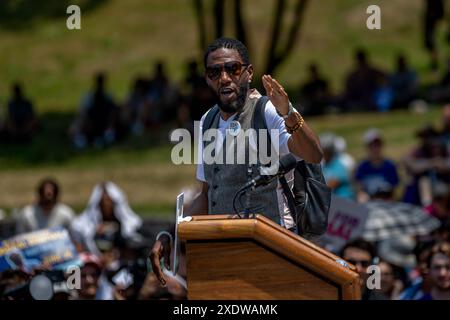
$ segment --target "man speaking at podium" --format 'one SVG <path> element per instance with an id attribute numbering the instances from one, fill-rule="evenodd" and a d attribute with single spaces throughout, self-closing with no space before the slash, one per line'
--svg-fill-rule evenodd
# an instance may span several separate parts
<path id="1" fill-rule="evenodd" d="M 199 128 L 201 132 L 206 120 L 210 124 L 208 129 L 217 129 L 224 137 L 232 130 L 237 131 L 251 129 L 256 105 L 261 95 L 257 90 L 249 88 L 254 75 L 252 65 L 249 58 L 248 51 L 244 44 L 237 40 L 228 38 L 218 38 L 206 50 L 204 58 L 206 80 L 209 86 L 217 96 L 218 104 L 209 110 L 201 119 Z M 279 144 L 278 152 L 280 157 L 291 153 L 309 163 L 320 163 L 323 155 L 318 138 L 298 112 L 293 108 L 283 87 L 273 78 L 269 75 L 263 75 L 262 80 L 268 99 L 263 112 L 268 131 L 271 135 L 271 142 L 278 138 Z M 199 156 L 199 163 L 197 167 L 197 178 L 202 184 L 201 190 L 184 215 L 219 214 L 229 214 L 234 212 L 233 203 L 233 197 L 250 179 L 255 178 L 259 171 L 246 164 L 208 164 L 203 162 L 203 157 Z M 252 206 L 270 219 L 289 229 L 293 226 L 293 220 L 281 188 L 276 179 L 259 190 L 253 191 Z M 170 238 L 162 233 L 155 243 L 150 254 L 153 271 L 161 283 L 166 284 L 160 266 L 160 260 L 164 257 L 165 264 L 168 265 L 170 250 Z M 199 143 L 199 155 L 203 155 L 202 150 L 204 142 L 202 133 Z M 290 171 L 290 180 L 292 188 L 293 175 Z M 223 144 L 216 142 L 215 150 Z M 218 111 L 212 116 L 214 109 Z M 276 129 L 275 133 L 270 129 Z"/>

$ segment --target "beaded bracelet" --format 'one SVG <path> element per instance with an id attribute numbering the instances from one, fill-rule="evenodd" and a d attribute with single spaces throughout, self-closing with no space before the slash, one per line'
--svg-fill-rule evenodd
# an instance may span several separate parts
<path id="1" fill-rule="evenodd" d="M 304 120 L 302 116 L 298 113 L 296 112 L 294 113 L 296 118 L 297 122 L 293 127 L 291 127 L 286 124 L 285 125 L 286 128 L 288 133 L 291 134 L 296 131 L 302 128 L 304 124 Z"/>

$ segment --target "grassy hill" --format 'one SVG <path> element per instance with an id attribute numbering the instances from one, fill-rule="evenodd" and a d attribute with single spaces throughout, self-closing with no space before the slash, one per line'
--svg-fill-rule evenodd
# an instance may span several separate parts
<path id="1" fill-rule="evenodd" d="M 131 80 L 137 75 L 151 73 L 153 62 L 159 59 L 165 60 L 172 80 L 179 81 L 184 73 L 186 60 L 193 57 L 201 58 L 202 53 L 198 47 L 197 31 L 191 1 L 181 0 L 77 0 L 69 3 L 80 4 L 82 11 L 82 30 L 67 30 L 65 9 L 69 1 L 45 0 L 44 3 L 54 3 L 52 9 L 35 5 L 35 14 L 17 14 L 0 24 L 0 102 L 5 102 L 10 81 L 20 80 L 27 86 L 29 95 L 34 98 L 39 111 L 74 111 L 79 102 L 80 95 L 90 87 L 93 73 L 99 70 L 106 70 L 110 75 L 110 88 L 117 98 L 123 99 L 130 86 Z M 305 66 L 314 60 L 318 62 L 336 90 L 341 88 L 342 78 L 352 65 L 352 51 L 361 46 L 368 49 L 375 64 L 387 69 L 392 68 L 397 52 L 405 52 L 416 69 L 425 77 L 428 64 L 426 53 L 423 49 L 421 27 L 422 1 L 395 0 L 374 2 L 380 4 L 382 12 L 382 30 L 367 30 L 366 25 L 366 7 L 374 1 L 358 0 L 322 1 L 310 1 L 297 45 L 292 55 L 281 67 L 276 75 L 286 86 L 294 88 L 306 77 Z M 244 2 L 244 12 L 253 58 L 257 71 L 262 64 L 267 43 L 275 0 L 249 0 Z M 26 0 L 19 1 L 3 0 L 7 2 L 34 3 Z M 443 29 L 440 38 L 443 44 Z M 52 13 L 44 14 L 45 10 Z"/>
<path id="2" fill-rule="evenodd" d="M 33 200 L 35 184 L 42 176 L 52 175 L 59 179 L 63 187 L 63 200 L 79 209 L 83 208 L 94 184 L 104 179 L 112 179 L 125 189 L 134 207 L 145 213 L 170 212 L 176 195 L 183 187 L 194 184 L 194 166 L 173 166 L 170 161 L 170 145 L 156 143 L 152 136 L 127 141 L 115 147 L 102 151 L 94 150 L 78 153 L 72 149 L 65 133 L 82 96 L 91 86 L 93 73 L 104 69 L 109 75 L 109 89 L 120 102 L 125 98 L 133 78 L 139 75 L 150 75 L 154 62 L 161 59 L 165 61 L 171 79 L 178 83 L 185 73 L 185 62 L 192 57 L 201 58 L 192 2 L 185 0 L 85 0 L 73 1 L 57 0 L 33 1 L 25 0 L 19 1 L 1 0 L 0 8 L 0 115 L 9 95 L 9 86 L 14 81 L 21 81 L 44 121 L 44 129 L 30 146 L 0 146 L 0 207 L 10 209 Z M 423 47 L 421 27 L 422 1 L 399 0 L 381 1 L 351 0 L 310 1 L 297 45 L 293 53 L 274 74 L 292 93 L 306 77 L 305 67 L 312 61 L 318 62 L 325 77 L 330 79 L 333 91 L 338 92 L 342 89 L 342 80 L 352 65 L 352 52 L 357 47 L 365 47 L 370 53 L 370 59 L 381 68 L 392 69 L 395 57 L 400 52 L 404 52 L 420 75 L 422 83 L 434 82 L 440 74 L 428 72 L 429 61 Z M 423 123 L 439 121 L 439 110 L 433 110 L 425 115 L 410 114 L 405 111 L 383 114 L 334 115 L 311 120 L 312 126 L 319 132 L 332 130 L 347 138 L 349 151 L 357 158 L 362 157 L 361 134 L 369 127 L 376 126 L 384 129 L 388 140 L 388 153 L 397 160 L 414 144 L 413 131 Z M 245 0 L 244 14 L 250 38 L 251 55 L 258 72 L 264 60 L 274 5 L 274 0 Z M 382 30 L 368 30 L 365 25 L 367 5 L 378 2 L 382 11 Z M 66 28 L 66 8 L 70 4 L 80 4 L 82 10 L 82 29 L 71 31 Z M 442 48 L 442 62 L 448 52 L 444 40 L 444 29 L 439 30 L 439 43 Z M 228 26 L 225 33 L 232 35 Z"/>

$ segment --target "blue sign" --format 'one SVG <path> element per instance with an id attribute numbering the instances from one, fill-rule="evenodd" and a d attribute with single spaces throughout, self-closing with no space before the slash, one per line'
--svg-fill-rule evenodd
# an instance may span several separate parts
<path id="1" fill-rule="evenodd" d="M 37 267 L 43 267 L 52 270 L 65 270 L 68 266 L 81 265 L 76 249 L 70 238 L 68 231 L 61 226 L 56 228 L 46 229 L 20 235 L 4 240 L 0 242 L 0 272 L 9 269 L 20 269 L 28 272 Z"/>

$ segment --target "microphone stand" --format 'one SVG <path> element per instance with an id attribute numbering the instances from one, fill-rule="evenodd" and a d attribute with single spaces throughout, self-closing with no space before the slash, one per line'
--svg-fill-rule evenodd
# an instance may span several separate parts
<path id="1" fill-rule="evenodd" d="M 250 214 L 250 193 L 246 191 L 245 194 L 246 197 L 244 210 L 244 214 L 246 218 L 249 218 Z M 255 188 L 256 187 L 252 187 L 251 190 L 254 190 Z"/>
<path id="2" fill-rule="evenodd" d="M 248 208 L 242 204 L 242 199 L 241 199 L 244 194 L 247 194 L 246 189 L 247 188 L 243 188 L 236 192 L 236 193 L 233 200 L 233 208 L 235 212 L 235 214 L 237 214 L 240 219 L 245 218 L 240 214 L 243 213 L 245 214 L 243 215 L 248 215 Z M 243 207 L 244 207 L 244 211 L 240 213 L 236 206 L 236 201 L 239 201 L 240 206 Z M 247 200 L 246 203 L 247 205 Z"/>
<path id="3" fill-rule="evenodd" d="M 248 187 L 244 185 L 235 195 L 233 201 L 233 207 L 235 212 L 239 217 L 240 218 L 248 218 L 250 214 L 250 194 L 246 191 L 248 191 Z M 247 179 L 251 181 L 252 179 L 252 167 L 250 164 L 247 169 Z M 237 211 L 236 204 L 236 200 L 238 200 L 241 207 L 244 208 L 243 212 L 244 216 L 241 216 L 241 215 L 238 209 Z M 242 199 L 241 199 L 244 193 L 246 197 L 245 201 L 245 205 L 242 204 Z M 255 190 L 255 186 L 250 186 L 251 190 Z"/>

